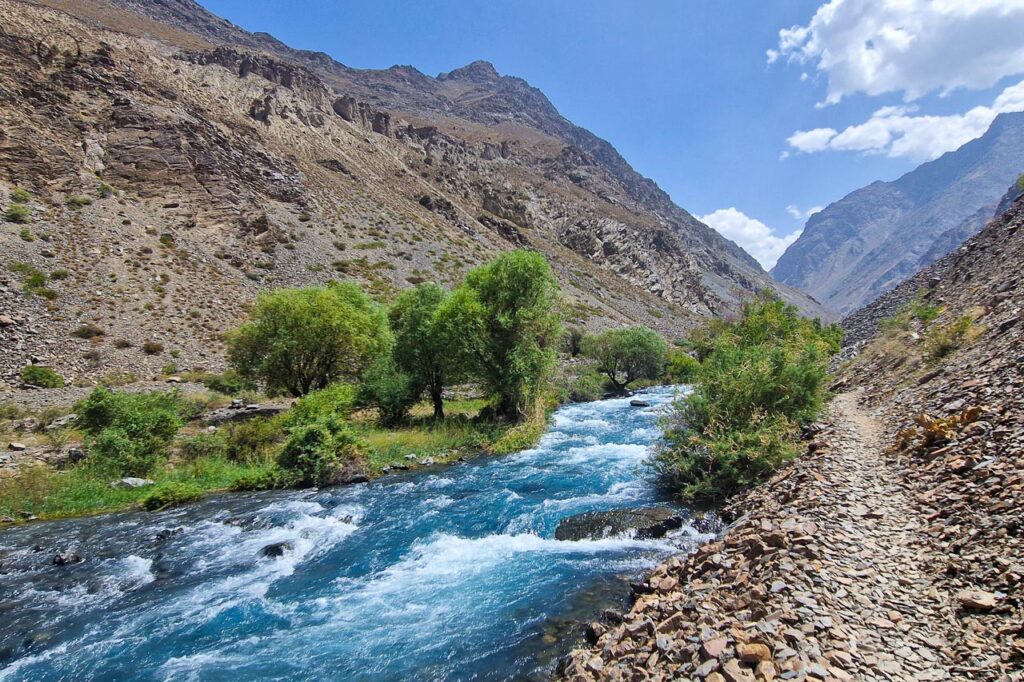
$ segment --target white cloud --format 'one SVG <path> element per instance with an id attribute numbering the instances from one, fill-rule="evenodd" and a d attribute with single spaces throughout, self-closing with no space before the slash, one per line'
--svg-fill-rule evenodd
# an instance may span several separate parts
<path id="1" fill-rule="evenodd" d="M 823 210 L 824 207 L 820 206 L 815 206 L 802 211 L 798 206 L 791 204 L 786 207 L 786 211 L 795 219 L 803 221 L 807 220 L 812 215 Z"/>
<path id="2" fill-rule="evenodd" d="M 977 106 L 962 114 L 940 116 L 916 114 L 916 107 L 884 107 L 878 110 L 866 121 L 839 131 L 829 128 L 821 128 L 793 133 L 787 140 L 792 149 L 807 153 L 813 153 L 827 150 L 838 151 L 853 151 L 871 154 L 883 154 L 895 158 L 906 158 L 916 162 L 931 160 L 984 134 L 996 116 L 1001 113 L 1024 110 L 1024 80 L 1017 84 L 1006 88 L 996 98 L 991 106 Z"/>
<path id="3" fill-rule="evenodd" d="M 749 253 L 767 270 L 773 267 L 786 248 L 795 241 L 800 234 L 800 231 L 781 237 L 776 236 L 774 230 L 762 222 L 746 215 L 734 207 L 719 209 L 698 219 L 711 227 L 727 238 L 737 243 Z"/>
<path id="4" fill-rule="evenodd" d="M 767 51 L 769 64 L 784 59 L 813 67 L 827 76 L 826 103 L 833 104 L 855 92 L 873 96 L 900 91 L 907 102 L 934 91 L 945 93 L 958 88 L 982 89 L 994 86 L 1003 78 L 1024 72 L 1024 0 L 832 0 L 820 7 L 806 26 L 795 26 L 780 31 L 777 49 Z"/>

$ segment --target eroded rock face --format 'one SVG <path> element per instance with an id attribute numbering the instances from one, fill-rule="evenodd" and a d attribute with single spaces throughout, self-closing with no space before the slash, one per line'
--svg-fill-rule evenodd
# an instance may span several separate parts
<path id="1" fill-rule="evenodd" d="M 625 509 L 595 512 L 588 512 L 567 518 L 560 522 L 555 533 L 556 539 L 573 541 L 589 539 L 599 539 L 618 536 L 628 536 L 640 539 L 651 539 L 663 537 L 670 531 L 681 527 L 684 521 L 683 516 L 674 510 L 666 508 L 643 508 L 639 509 Z"/>

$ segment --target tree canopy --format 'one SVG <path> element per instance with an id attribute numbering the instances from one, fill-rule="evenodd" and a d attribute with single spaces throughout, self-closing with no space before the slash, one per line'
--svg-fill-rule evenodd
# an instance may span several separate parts
<path id="1" fill-rule="evenodd" d="M 260 295 L 247 322 L 228 336 L 228 358 L 233 367 L 247 380 L 264 385 L 268 392 L 300 396 L 325 387 L 337 380 L 357 380 L 375 357 L 391 349 L 392 339 L 385 313 L 354 283 L 347 282 L 318 287 L 280 289 Z"/>
<path id="2" fill-rule="evenodd" d="M 584 339 L 582 349 L 584 354 L 595 361 L 599 372 L 605 375 L 617 391 L 626 391 L 630 383 L 640 379 L 659 379 L 664 371 L 668 353 L 668 346 L 664 339 L 654 330 L 641 326 L 610 330 Z"/>

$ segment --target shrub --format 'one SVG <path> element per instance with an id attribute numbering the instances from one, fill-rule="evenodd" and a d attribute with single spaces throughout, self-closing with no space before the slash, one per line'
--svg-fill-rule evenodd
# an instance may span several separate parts
<path id="1" fill-rule="evenodd" d="M 963 315 L 947 325 L 931 328 L 925 336 L 925 345 L 929 359 L 935 363 L 961 347 L 974 338 L 978 330 L 971 315 Z"/>
<path id="2" fill-rule="evenodd" d="M 596 400 L 602 397 L 604 393 L 604 380 L 600 375 L 593 371 L 587 371 L 572 378 L 568 387 L 568 400 L 575 402 L 587 402 Z"/>
<path id="3" fill-rule="evenodd" d="M 77 210 L 89 205 L 92 204 L 92 199 L 83 195 L 73 195 L 66 200 L 66 205 L 72 209 Z"/>
<path id="4" fill-rule="evenodd" d="M 695 380 L 700 368 L 700 362 L 686 352 L 680 351 L 672 351 L 669 355 L 666 371 L 669 380 L 674 383 L 690 383 Z"/>
<path id="5" fill-rule="evenodd" d="M 4 212 L 4 219 L 8 222 L 22 224 L 29 222 L 31 215 L 29 207 L 21 203 L 11 203 Z"/>
<path id="6" fill-rule="evenodd" d="M 158 511 L 169 507 L 199 501 L 204 495 L 204 491 L 195 484 L 171 481 L 159 484 L 141 499 L 141 506 L 148 511 Z"/>
<path id="7" fill-rule="evenodd" d="M 208 374 L 203 377 L 202 382 L 207 389 L 227 395 L 236 395 L 244 390 L 246 387 L 245 381 L 233 370 L 229 370 L 219 374 Z"/>
<path id="8" fill-rule="evenodd" d="M 288 428 L 315 422 L 331 416 L 346 418 L 351 414 L 357 398 L 357 388 L 351 385 L 339 382 L 318 391 L 311 392 L 298 400 L 286 414 L 285 423 Z"/>
<path id="9" fill-rule="evenodd" d="M 667 342 L 656 332 L 643 326 L 610 330 L 583 340 L 583 354 L 594 360 L 598 371 L 606 376 L 611 385 L 619 392 L 626 391 L 630 383 L 639 379 L 657 379 L 663 375 L 668 349 Z"/>
<path id="10" fill-rule="evenodd" d="M 178 371 L 178 366 L 174 363 L 166 363 L 161 369 L 162 374 L 166 376 L 169 375 L 175 375 Z"/>
<path id="11" fill-rule="evenodd" d="M 377 408 L 381 425 L 395 425 L 405 420 L 409 410 L 417 401 L 419 393 L 415 388 L 411 377 L 397 366 L 391 357 L 383 356 L 368 369 L 359 390 L 359 402 Z"/>
<path id="12" fill-rule="evenodd" d="M 58 269 L 51 272 L 49 276 L 51 280 L 65 280 L 69 276 L 69 272 L 64 269 Z"/>
<path id="13" fill-rule="evenodd" d="M 212 433 L 201 433 L 181 441 L 180 448 L 180 455 L 187 460 L 194 460 L 202 458 L 221 457 L 225 456 L 226 447 L 222 430 Z"/>
<path id="14" fill-rule="evenodd" d="M 571 326 L 566 329 L 564 336 L 564 352 L 574 358 L 582 353 L 582 344 L 585 337 L 585 332 L 581 327 L 575 326 Z"/>
<path id="15" fill-rule="evenodd" d="M 113 343 L 114 347 L 120 349 L 124 349 L 128 348 L 132 346 L 132 344 L 129 340 L 121 338 L 122 339 L 116 339 Z"/>
<path id="16" fill-rule="evenodd" d="M 312 423 L 293 428 L 277 460 L 278 466 L 287 474 L 294 477 L 294 484 L 303 487 L 332 485 L 342 482 L 347 468 L 360 462 L 364 453 L 361 444 L 340 419 L 329 418 Z"/>
<path id="17" fill-rule="evenodd" d="M 63 388 L 65 384 L 63 377 L 53 370 L 52 368 L 38 365 L 26 365 L 21 372 L 21 381 L 27 384 L 44 388 Z"/>
<path id="18" fill-rule="evenodd" d="M 101 182 L 97 190 L 97 195 L 101 198 L 108 198 L 113 195 L 114 191 L 112 186 L 104 182 Z"/>
<path id="19" fill-rule="evenodd" d="M 104 387 L 98 387 L 76 405 L 77 425 L 86 432 L 86 447 L 91 463 L 116 475 L 145 475 L 164 457 L 167 445 L 182 425 L 189 408 L 176 393 L 157 392 L 138 394 L 111 391 Z"/>
<path id="20" fill-rule="evenodd" d="M 723 497 L 760 480 L 794 452 L 796 425 L 814 420 L 823 406 L 828 357 L 840 347 L 841 333 L 837 327 L 801 318 L 795 308 L 767 294 L 744 305 L 742 316 L 736 321 L 712 321 L 689 341 L 703 358 L 695 372 L 694 393 L 678 403 L 666 429 L 666 444 L 655 456 L 654 465 L 662 483 L 687 500 Z"/>
<path id="21" fill-rule="evenodd" d="M 142 346 L 143 351 L 148 355 L 156 355 L 162 353 L 165 347 L 159 342 L 147 338 L 143 343 Z"/>
<path id="22" fill-rule="evenodd" d="M 219 433 L 223 439 L 224 447 L 223 454 L 227 459 L 237 462 L 261 462 L 269 458 L 285 438 L 285 423 L 281 417 L 259 418 L 227 424 L 221 428 Z"/>
<path id="23" fill-rule="evenodd" d="M 14 187 L 11 191 L 9 195 L 11 202 L 21 204 L 27 204 L 31 199 L 31 194 L 25 189 L 21 187 Z"/>
<path id="24" fill-rule="evenodd" d="M 35 241 L 36 237 L 30 229 L 26 227 L 21 229 L 19 233 L 19 237 L 24 241 L 30 243 Z"/>
<path id="25" fill-rule="evenodd" d="M 93 323 L 86 323 L 73 330 L 72 335 L 83 339 L 91 339 L 104 336 L 106 332 L 100 327 Z"/>
<path id="26" fill-rule="evenodd" d="M 333 283 L 328 286 L 278 290 L 260 295 L 247 323 L 228 335 L 228 356 L 233 368 L 247 381 L 263 384 L 269 393 L 287 393 L 297 397 L 325 387 L 340 379 L 357 380 L 373 358 L 390 349 L 392 341 L 385 315 L 355 283 Z"/>
<path id="27" fill-rule="evenodd" d="M 470 374 L 481 379 L 489 392 L 498 418 L 518 421 L 531 418 L 551 374 L 555 360 L 555 346 L 561 337 L 561 326 L 556 310 L 558 286 L 546 260 L 538 253 L 521 250 L 503 253 L 492 261 L 470 271 L 464 283 L 445 300 L 438 311 L 440 323 L 458 343 L 449 352 L 459 354 Z"/>
<path id="28" fill-rule="evenodd" d="M 296 477 L 278 468 L 271 468 L 244 474 L 237 479 L 231 489 L 235 491 L 256 491 L 288 488 L 297 486 Z"/>

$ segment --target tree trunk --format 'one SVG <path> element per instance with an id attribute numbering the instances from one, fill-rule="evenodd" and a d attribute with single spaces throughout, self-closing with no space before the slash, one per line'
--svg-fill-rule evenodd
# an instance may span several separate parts
<path id="1" fill-rule="evenodd" d="M 434 415 L 434 419 L 441 422 L 444 418 L 443 404 L 442 389 L 439 387 L 432 387 L 430 390 L 430 394 L 433 405 Z"/>

